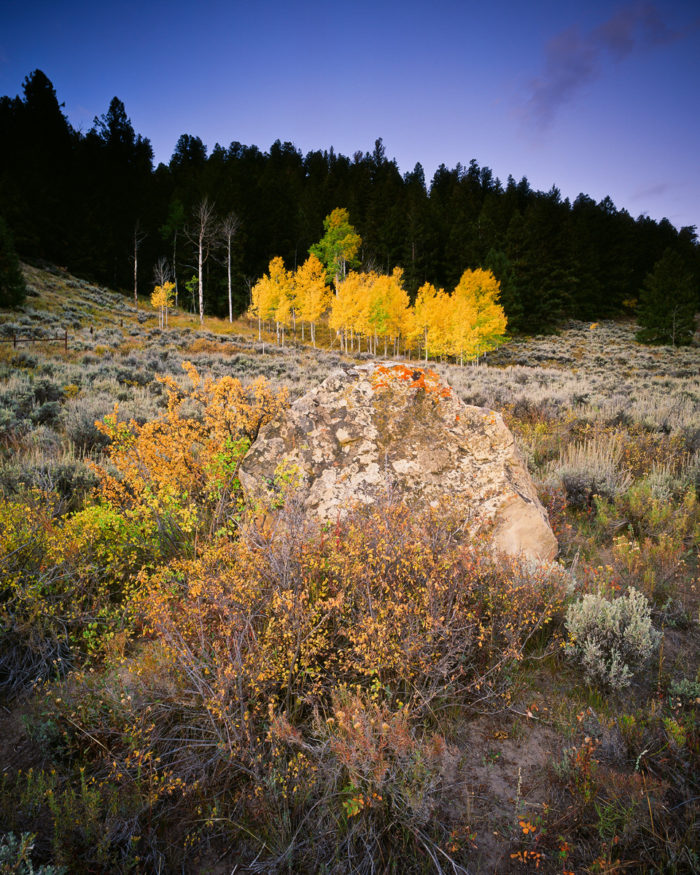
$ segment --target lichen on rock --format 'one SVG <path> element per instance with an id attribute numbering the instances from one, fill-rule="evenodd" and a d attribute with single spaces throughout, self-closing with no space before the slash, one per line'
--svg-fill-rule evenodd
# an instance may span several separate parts
<path id="1" fill-rule="evenodd" d="M 356 504 L 370 504 L 390 488 L 404 501 L 418 508 L 444 500 L 445 496 L 474 530 L 488 523 L 495 548 L 507 553 L 542 560 L 552 560 L 557 552 L 557 543 L 513 437 L 498 412 L 464 404 L 438 375 L 427 369 L 389 362 L 339 368 L 265 427 L 240 467 L 240 481 L 250 504 L 270 503 L 272 485 L 280 465 L 294 471 L 306 511 L 324 521 L 334 522 Z"/>

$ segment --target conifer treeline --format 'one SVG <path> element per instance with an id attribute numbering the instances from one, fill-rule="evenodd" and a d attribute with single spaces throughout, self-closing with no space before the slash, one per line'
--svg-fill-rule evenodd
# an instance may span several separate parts
<path id="1" fill-rule="evenodd" d="M 154 168 L 150 142 L 136 133 L 118 98 L 86 134 L 71 129 L 48 78 L 37 70 L 25 79 L 22 97 L 0 97 L 0 210 L 13 232 L 19 253 L 60 263 L 79 274 L 125 289 L 133 289 L 134 238 L 139 242 L 138 262 L 140 291 L 151 292 L 153 266 L 160 256 L 175 257 L 180 286 L 195 273 L 195 256 L 183 233 L 199 203 L 208 195 L 221 217 L 234 212 L 241 221 L 232 249 L 233 287 L 238 311 L 247 307 L 252 284 L 266 269 L 272 255 L 281 255 L 290 270 L 304 263 L 310 246 L 323 236 L 323 218 L 336 207 L 345 206 L 362 239 L 361 260 L 364 268 L 387 272 L 400 265 L 411 297 L 426 282 L 453 289 L 466 268 L 490 268 L 499 279 L 510 328 L 530 331 L 544 329 L 563 317 L 598 319 L 619 314 L 626 301 L 637 298 L 644 278 L 668 247 L 679 255 L 696 277 L 700 277 L 700 253 L 694 228 L 675 229 L 667 219 L 633 218 L 606 198 L 599 203 L 582 194 L 572 203 L 553 188 L 547 192 L 532 191 L 526 178 L 502 182 L 475 161 L 449 169 L 441 164 L 428 186 L 421 165 L 402 176 L 395 162 L 387 158 L 381 139 L 372 151 L 347 157 L 331 150 L 302 153 L 290 143 L 275 142 L 267 152 L 235 142 L 226 148 L 216 145 L 210 154 L 198 136 L 181 135 L 169 164 Z M 226 260 L 214 251 L 205 264 L 206 311 L 223 315 L 228 312 Z"/>

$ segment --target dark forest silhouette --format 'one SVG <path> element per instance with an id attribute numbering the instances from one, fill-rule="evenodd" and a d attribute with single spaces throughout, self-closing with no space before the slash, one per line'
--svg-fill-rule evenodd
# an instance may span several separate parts
<path id="1" fill-rule="evenodd" d="M 205 196 L 221 218 L 233 214 L 241 220 L 230 249 L 234 305 L 239 312 L 247 307 L 250 284 L 263 273 L 271 256 L 281 255 L 289 268 L 299 266 L 323 232 L 323 219 L 334 207 L 345 206 L 363 241 L 361 255 L 364 266 L 386 271 L 401 265 L 411 295 L 425 280 L 452 289 L 466 268 L 490 267 L 501 282 L 503 303 L 512 330 L 543 331 L 565 318 L 598 319 L 619 315 L 634 306 L 647 275 L 668 249 L 679 255 L 698 287 L 700 252 L 694 227 L 675 228 L 667 219 L 635 218 L 606 198 L 598 203 L 582 193 L 571 203 L 556 190 L 534 191 L 526 179 L 501 181 L 475 161 L 449 169 L 441 164 L 428 186 L 421 165 L 402 175 L 378 138 L 373 151 L 346 157 L 331 150 L 302 153 L 291 143 L 276 141 L 267 152 L 236 142 L 208 150 L 199 137 L 183 133 L 168 164 L 154 167 L 150 141 L 135 132 L 122 102 L 116 98 L 86 134 L 71 128 L 50 80 L 38 69 L 25 79 L 22 97 L 0 97 L 0 211 L 13 232 L 17 249 L 24 258 L 45 259 L 68 267 L 77 274 L 133 292 L 135 243 L 138 249 L 138 278 L 141 292 L 151 291 L 153 268 L 159 258 L 175 259 L 181 304 L 188 305 L 184 284 L 196 271 L 196 255 L 188 245 L 186 231 Z M 228 312 L 227 256 L 223 248 L 205 263 L 206 311 L 220 316 Z"/>

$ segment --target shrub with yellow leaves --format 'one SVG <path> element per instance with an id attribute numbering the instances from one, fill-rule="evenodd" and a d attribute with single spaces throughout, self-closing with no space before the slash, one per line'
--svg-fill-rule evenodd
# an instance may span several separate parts
<path id="1" fill-rule="evenodd" d="M 509 702 L 511 669 L 537 641 L 539 655 L 557 644 L 552 622 L 560 610 L 566 587 L 558 574 L 494 556 L 484 543 L 469 541 L 445 505 L 415 516 L 391 499 L 376 507 L 356 511 L 335 527 L 321 528 L 304 515 L 300 496 L 290 490 L 284 506 L 260 525 L 248 521 L 240 538 L 214 538 L 195 556 L 182 556 L 141 577 L 133 603 L 149 643 L 122 665 L 108 684 L 111 716 L 96 723 L 92 711 L 65 705 L 81 745 L 89 744 L 97 761 L 109 749 L 112 779 L 130 787 L 148 775 L 153 810 L 213 799 L 233 839 L 244 838 L 236 823 L 246 823 L 245 835 L 275 864 L 318 871 L 339 851 L 358 862 L 368 853 L 378 859 L 384 847 L 420 856 L 419 848 L 448 846 L 450 816 L 432 817 L 446 806 L 444 767 L 452 754 L 433 721 L 457 707 L 487 708 Z M 302 842 L 312 817 L 317 843 Z"/>
<path id="2" fill-rule="evenodd" d="M 118 408 L 97 427 L 111 439 L 107 451 L 109 465 L 96 466 L 101 482 L 103 499 L 129 517 L 154 520 L 161 550 L 172 556 L 193 549 L 198 539 L 226 530 L 240 508 L 238 466 L 259 431 L 286 403 L 286 393 L 275 391 L 263 377 L 245 388 L 238 379 L 227 376 L 216 381 L 209 377 L 202 379 L 192 364 L 186 361 L 183 366 L 191 382 L 190 391 L 183 391 L 172 377 L 157 377 L 167 391 L 167 408 L 164 417 L 140 425 L 133 420 L 127 423 L 118 419 Z"/>
<path id="3" fill-rule="evenodd" d="M 132 594 L 147 574 L 174 557 L 194 554 L 198 540 L 229 534 L 241 509 L 237 467 L 261 427 L 286 403 L 286 396 L 273 390 L 263 378 L 246 387 L 232 377 L 201 379 L 192 364 L 185 364 L 192 388 L 183 391 L 171 377 L 160 378 L 167 390 L 167 409 L 164 417 L 142 425 L 118 420 L 118 409 L 96 426 L 110 438 L 106 463 L 91 463 L 100 480 L 98 501 L 66 517 L 54 512 L 55 496 L 38 492 L 17 498 L 0 499 L 0 526 L 5 534 L 0 545 L 0 561 L 4 576 L 0 614 L 3 634 L 0 649 L 0 687 L 14 692 L 32 680 L 73 665 L 76 650 L 97 654 L 114 635 L 133 629 Z"/>

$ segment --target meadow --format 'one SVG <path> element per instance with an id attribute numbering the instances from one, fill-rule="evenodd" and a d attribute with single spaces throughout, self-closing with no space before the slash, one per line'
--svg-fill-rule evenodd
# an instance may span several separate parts
<path id="1" fill-rule="evenodd" d="M 47 265 L 23 267 L 30 294 L 21 310 L 0 312 L 0 340 L 33 336 L 39 343 L 0 343 L 0 666 L 2 787 L 0 791 L 0 872 L 513 872 L 698 872 L 700 805 L 700 577 L 700 346 L 651 348 L 634 342 L 634 322 L 566 323 L 557 334 L 510 340 L 475 364 L 430 363 L 464 401 L 501 411 L 527 461 L 561 548 L 557 562 L 546 566 L 493 556 L 486 542 L 467 538 L 449 505 L 412 515 L 392 496 L 325 531 L 303 517 L 292 484 L 281 477 L 274 525 L 260 525 L 244 505 L 235 473 L 261 424 L 346 359 L 319 325 L 316 349 L 291 336 L 285 346 L 247 320 L 199 319 L 179 310 L 159 329 L 157 314 L 144 299 L 137 314 L 128 298 Z"/>

